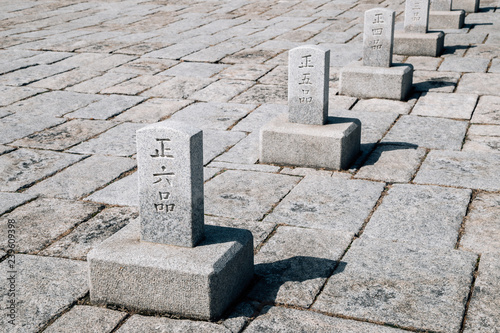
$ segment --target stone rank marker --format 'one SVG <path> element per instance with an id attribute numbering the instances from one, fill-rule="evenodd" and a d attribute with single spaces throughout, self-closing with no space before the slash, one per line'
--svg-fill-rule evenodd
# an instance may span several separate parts
<path id="1" fill-rule="evenodd" d="M 376 8 L 365 12 L 364 20 L 363 53 L 363 66 L 384 67 L 390 67 L 392 63 L 393 43 L 395 13 L 393 10 L 381 8 Z"/>
<path id="2" fill-rule="evenodd" d="M 90 296 L 91 303 L 119 305 L 132 310 L 173 314 L 185 317 L 209 320 L 217 319 L 245 288 L 253 277 L 254 269 L 252 234 L 248 230 L 214 226 L 204 226 L 203 159 L 202 131 L 180 122 L 167 121 L 146 126 L 137 131 L 137 152 L 140 204 L 140 221 L 134 221 L 90 251 L 87 258 L 89 264 Z"/>
<path id="3" fill-rule="evenodd" d="M 288 85 L 289 93 L 289 115 L 283 114 L 272 120 L 261 129 L 260 136 L 260 162 L 284 165 L 324 168 L 337 170 L 347 168 L 359 151 L 360 142 L 361 124 L 352 120 L 339 119 L 328 117 L 328 88 L 330 51 L 317 46 L 309 45 L 295 48 L 289 51 L 289 81 Z"/>
<path id="4" fill-rule="evenodd" d="M 396 31 L 394 37 L 394 53 L 402 55 L 413 56 L 427 56 L 436 57 L 441 54 L 444 48 L 444 33 L 440 31 L 432 32 L 428 33 L 429 9 L 429 0 L 407 0 L 405 7 L 404 28 L 403 32 Z"/>
<path id="5" fill-rule="evenodd" d="M 203 236 L 204 218 L 203 171 L 203 153 L 202 132 L 184 124 L 178 123 L 166 133 L 164 124 L 158 123 L 137 130 L 137 153 L 139 188 L 141 231 L 141 239 L 145 241 L 173 245 L 192 247 L 201 241 Z"/>
<path id="6" fill-rule="evenodd" d="M 463 27 L 465 18 L 465 10 L 452 10 L 452 0 L 430 0 L 430 7 L 428 28 L 431 30 L 452 29 L 460 29 Z"/>
<path id="7" fill-rule="evenodd" d="M 375 8 L 365 12 L 365 20 L 363 44 L 363 60 L 360 62 L 354 62 L 344 67 L 340 72 L 340 94 L 344 95 L 348 95 L 360 98 L 383 98 L 399 100 L 404 100 L 410 91 L 412 86 L 413 76 L 413 66 L 409 64 L 392 64 L 392 55 L 394 39 L 394 29 L 395 11 L 383 8 Z"/>
<path id="8" fill-rule="evenodd" d="M 329 85 L 329 71 L 330 51 L 317 46 L 300 46 L 289 51 L 288 95 L 289 117 L 289 122 L 296 123 L 322 125 L 326 122 L 328 115 Z"/>

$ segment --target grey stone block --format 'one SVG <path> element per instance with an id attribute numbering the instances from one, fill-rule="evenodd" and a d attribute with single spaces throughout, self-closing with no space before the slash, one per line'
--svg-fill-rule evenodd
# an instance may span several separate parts
<path id="1" fill-rule="evenodd" d="M 431 0 L 430 3 L 430 9 L 434 11 L 450 11 L 451 9 L 452 0 Z"/>
<path id="2" fill-rule="evenodd" d="M 467 13 L 475 13 L 479 11 L 480 0 L 453 0 L 452 3 L 451 9 L 454 10 L 463 10 Z"/>
<path id="3" fill-rule="evenodd" d="M 427 32 L 428 24 L 428 19 L 430 4 L 430 0 L 406 0 L 405 3 L 404 26 L 404 32 L 407 33 L 425 34 Z"/>
<path id="4" fill-rule="evenodd" d="M 158 243 L 181 246 L 194 247 L 203 237 L 204 213 L 203 176 L 203 135 L 201 130 L 179 122 L 167 121 L 146 126 L 137 131 L 137 154 L 139 185 L 139 203 L 141 226 L 141 240 Z"/>
<path id="5" fill-rule="evenodd" d="M 84 305 L 77 305 L 70 310 L 71 311 L 65 313 L 46 329 L 44 332 L 51 333 L 69 333 L 73 332 L 88 333 L 109 333 L 122 321 L 127 314 L 126 313 L 103 308 Z"/>
<path id="6" fill-rule="evenodd" d="M 428 29 L 431 30 L 456 29 L 460 29 L 464 26 L 465 13 L 463 10 L 445 11 L 437 11 L 431 10 L 429 13 L 429 24 Z"/>
<path id="7" fill-rule="evenodd" d="M 340 75 L 340 94 L 358 97 L 359 98 L 383 98 L 399 100 L 404 100 L 408 95 L 412 87 L 413 75 L 413 66 L 410 64 L 395 64 L 391 67 L 386 68 L 367 66 L 362 66 L 360 62 L 356 62 L 342 68 Z"/>
<path id="8" fill-rule="evenodd" d="M 182 316 L 203 319 L 217 319 L 226 308 L 246 287 L 253 275 L 253 257 L 252 234 L 247 230 L 210 226 L 205 226 L 205 238 L 198 246 L 191 248 L 144 242 L 139 241 L 140 224 L 132 222 L 129 225 L 102 243 L 88 254 L 91 302 L 101 304 L 119 304 L 131 309 L 159 312 L 166 312 Z"/>
<path id="9" fill-rule="evenodd" d="M 310 45 L 295 48 L 289 51 L 288 92 L 289 122 L 294 123 L 321 125 L 325 124 L 328 116 L 329 86 L 329 71 L 330 51 L 321 47 Z"/>
<path id="10" fill-rule="evenodd" d="M 281 115 L 262 127 L 260 134 L 260 162 L 265 163 L 335 169 L 346 169 L 357 155 L 359 151 L 361 131 L 361 123 L 350 121 L 345 121 L 334 118 L 328 118 L 326 125 L 311 125 L 290 123 L 285 115 Z"/>
<path id="11" fill-rule="evenodd" d="M 390 67 L 392 63 L 394 29 L 395 13 L 393 10 L 385 8 L 375 8 L 365 11 L 364 16 L 363 49 L 363 65 L 371 67 Z"/>
<path id="12" fill-rule="evenodd" d="M 394 53 L 396 54 L 410 56 L 426 56 L 435 57 L 440 56 L 444 48 L 444 33 L 440 31 L 437 32 L 419 33 L 395 32 L 394 36 Z"/>

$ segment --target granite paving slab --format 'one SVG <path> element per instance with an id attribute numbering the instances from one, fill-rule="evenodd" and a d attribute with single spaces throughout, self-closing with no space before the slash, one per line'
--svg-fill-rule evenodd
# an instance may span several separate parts
<path id="1" fill-rule="evenodd" d="M 351 320 L 328 316 L 319 313 L 290 308 L 266 306 L 250 325 L 243 331 L 246 333 L 269 333 L 273 332 L 277 333 L 294 332 L 340 333 L 346 332 L 369 333 L 402 333 L 407 331 L 385 326 L 371 324 L 366 322 Z"/>
<path id="2" fill-rule="evenodd" d="M 81 119 L 74 119 L 59 125 L 55 126 L 39 132 L 29 135 L 25 138 L 14 141 L 11 145 L 20 147 L 37 148 L 56 150 L 64 150 L 103 132 L 118 124 L 116 122 Z"/>
<path id="3" fill-rule="evenodd" d="M 492 61 L 489 70 L 488 68 L 488 73 L 500 73 L 500 59 L 496 58 L 494 59 L 492 59 Z"/>
<path id="4" fill-rule="evenodd" d="M 481 96 L 473 114 L 471 121 L 473 123 L 491 124 L 495 124 L 500 125 L 500 96 Z"/>
<path id="5" fill-rule="evenodd" d="M 216 159 L 208 165 L 208 167 L 229 170 L 239 170 L 256 171 L 261 172 L 278 173 L 282 167 L 277 166 L 262 164 L 244 164 L 224 162 L 219 161 Z"/>
<path id="6" fill-rule="evenodd" d="M 124 123 L 116 126 L 103 133 L 98 136 L 77 145 L 68 150 L 70 152 L 84 154 L 95 154 L 117 156 L 130 156 L 136 153 L 136 131 L 145 126 L 145 124 L 139 123 Z"/>
<path id="7" fill-rule="evenodd" d="M 242 119 L 236 123 L 232 130 L 249 132 L 253 132 L 258 130 L 265 124 L 269 121 L 281 114 L 288 112 L 288 106 L 284 105 L 276 104 L 263 104 L 257 108 L 249 113 Z"/>
<path id="8" fill-rule="evenodd" d="M 438 57 L 416 56 L 409 56 L 405 62 L 406 63 L 412 64 L 414 68 L 414 70 L 423 71 L 435 71 L 441 63 L 443 61 L 442 59 Z M 450 35 L 445 35 L 445 40 L 446 42 L 446 37 Z"/>
<path id="9" fill-rule="evenodd" d="M 8 220 L 16 220 L 16 232 L 19 236 L 16 243 L 16 250 L 25 253 L 33 253 L 41 250 L 62 235 L 66 233 L 80 223 L 96 214 L 100 208 L 98 204 L 73 201 L 40 198 L 15 209 L 12 212 L 5 214 L 0 222 L 0 228 L 3 232 L 0 238 L 2 240 L 0 248 L 6 250 L 7 244 L 7 234 Z"/>
<path id="10" fill-rule="evenodd" d="M 223 79 L 244 80 L 257 80 L 264 75 L 270 71 L 274 66 L 270 65 L 253 64 L 251 65 L 244 63 L 240 64 L 235 64 L 226 68 L 217 74 L 216 77 Z"/>
<path id="11" fill-rule="evenodd" d="M 272 85 L 256 84 L 246 91 L 232 99 L 231 102 L 237 103 L 270 104 L 287 104 L 287 87 L 282 85 Z"/>
<path id="12" fill-rule="evenodd" d="M 429 71 L 415 70 L 413 76 L 413 87 L 415 91 L 424 92 L 428 91 L 439 92 L 446 92 L 450 93 L 454 91 L 457 83 L 460 78 L 460 74 L 455 72 L 441 72 Z M 464 93 L 473 93 L 475 92 L 466 90 Z"/>
<path id="13" fill-rule="evenodd" d="M 4 145 L 0 145 L 0 155 L 2 155 L 9 152 L 13 151 L 16 148 Z"/>
<path id="14" fill-rule="evenodd" d="M 468 135 L 465 142 L 462 150 L 464 151 L 494 153 L 500 153 L 500 136 L 484 136 Z"/>
<path id="15" fill-rule="evenodd" d="M 124 173 L 136 167 L 136 160 L 122 157 L 94 155 L 86 159 L 69 167 L 55 175 L 38 183 L 27 190 L 27 193 L 48 197 L 67 199 L 77 199 L 85 196 L 104 186 Z"/>
<path id="16" fill-rule="evenodd" d="M 30 186 L 38 180 L 49 176 L 64 168 L 77 162 L 86 156 L 40 150 L 18 149 L 9 153 L 0 156 L 0 191 L 15 191 L 24 187 Z"/>
<path id="17" fill-rule="evenodd" d="M 219 80 L 198 91 L 190 96 L 191 99 L 200 101 L 213 102 L 226 102 L 230 100 L 241 93 L 249 88 L 255 84 L 252 82 L 241 80 L 237 80 L 219 79 Z"/>
<path id="18" fill-rule="evenodd" d="M 54 75 L 29 84 L 30 87 L 34 87 L 50 89 L 52 90 L 63 89 L 82 83 L 84 81 L 91 80 L 103 74 L 101 72 L 93 71 L 89 71 L 86 69 L 79 68 L 75 68 L 75 69 Z"/>
<path id="19" fill-rule="evenodd" d="M 84 199 L 86 200 L 102 203 L 110 205 L 129 206 L 139 206 L 138 185 L 137 173 L 136 172 L 113 182 L 102 189 L 97 191 Z"/>
<path id="20" fill-rule="evenodd" d="M 159 98 L 151 98 L 131 108 L 115 117 L 114 120 L 119 121 L 151 123 L 166 119 L 173 114 L 192 103 L 192 101 L 186 100 L 174 100 Z"/>
<path id="21" fill-rule="evenodd" d="M 389 145 L 380 145 L 371 153 L 366 161 L 356 174 L 354 178 L 362 178 L 390 182 L 409 182 L 412 178 L 426 153 L 425 149 L 413 146 Z"/>
<path id="22" fill-rule="evenodd" d="M 16 290 L 23 291 L 16 293 L 16 318 L 13 325 L 8 322 L 9 318 L 5 315 L 0 316 L 0 326 L 4 328 L 8 327 L 8 332 L 24 333 L 37 332 L 53 317 L 70 306 L 88 292 L 87 266 L 84 262 L 58 258 L 16 254 L 15 273 Z M 8 260 L 4 260 L 0 265 L 0 277 L 3 282 L 12 275 L 9 271 Z M 9 300 L 6 283 L 1 283 L 0 288 L 0 299 L 3 305 Z"/>
<path id="23" fill-rule="evenodd" d="M 490 73 L 465 73 L 462 77 L 455 92 L 464 93 L 472 93 L 482 95 L 491 95 L 500 96 L 500 92 L 497 88 L 500 80 L 500 74 Z"/>
<path id="24" fill-rule="evenodd" d="M 64 119 L 49 116 L 37 115 L 35 116 L 22 113 L 16 113 L 1 118 L 0 127 L 0 132 L 3 134 L 0 138 L 0 143 L 8 143 L 36 132 L 63 123 Z"/>
<path id="25" fill-rule="evenodd" d="M 145 75 L 153 75 L 164 71 L 179 63 L 176 61 L 150 58 L 142 57 L 137 59 L 119 66 L 112 69 L 112 71 L 118 72 L 131 73 Z"/>
<path id="26" fill-rule="evenodd" d="M 254 132 L 244 138 L 226 152 L 216 158 L 216 161 L 245 164 L 254 164 L 258 162 L 259 156 L 259 132 Z"/>
<path id="27" fill-rule="evenodd" d="M 394 242 L 406 242 L 425 247 L 435 247 L 453 249 L 456 245 L 459 233 L 471 196 L 471 190 L 448 188 L 433 186 L 406 184 L 397 184 L 390 188 L 387 195 L 370 219 L 364 230 L 362 237 L 385 239 Z"/>
<path id="28" fill-rule="evenodd" d="M 468 72 L 479 73 L 485 73 L 491 60 L 485 58 L 469 57 L 458 58 L 452 57 L 446 57 L 439 67 L 439 71 L 450 72 L 463 72 L 470 73 Z"/>
<path id="29" fill-rule="evenodd" d="M 358 100 L 352 109 L 354 111 L 360 111 L 383 112 L 389 113 L 396 112 L 400 114 L 408 114 L 412 108 L 415 104 L 417 98 L 411 98 L 408 102 L 398 101 L 383 99 L 377 99 L 376 98 L 372 99 Z"/>
<path id="30" fill-rule="evenodd" d="M 207 78 L 176 76 L 152 88 L 141 93 L 141 96 L 152 97 L 159 97 L 171 99 L 184 99 L 188 98 L 197 91 L 202 89 L 210 84 L 216 80 L 215 78 Z"/>
<path id="31" fill-rule="evenodd" d="M 145 316 L 136 314 L 125 321 L 125 323 L 115 332 L 120 333 L 132 333 L 148 331 L 150 332 L 165 333 L 199 332 L 214 333 L 231 333 L 230 330 L 219 324 L 201 321 L 183 320 L 177 320 L 163 317 Z"/>
<path id="32" fill-rule="evenodd" d="M 300 178 L 291 176 L 258 172 L 233 170 L 228 170 L 208 181 L 205 185 L 205 214 L 241 219 L 252 220 L 261 220 L 266 213 L 277 203 L 299 182 Z"/>
<path id="33" fill-rule="evenodd" d="M 204 77 L 208 78 L 213 76 L 228 67 L 228 65 L 220 64 L 203 63 L 189 62 L 182 62 L 162 72 L 158 75 L 179 76 Z"/>
<path id="34" fill-rule="evenodd" d="M 75 305 L 70 311 L 65 313 L 47 328 L 44 332 L 51 333 L 71 332 L 92 333 L 109 333 L 124 319 L 127 314 L 125 312 L 121 312 L 95 306 L 81 305 Z"/>
<path id="35" fill-rule="evenodd" d="M 351 242 L 354 235 L 352 232 L 343 232 L 282 226 L 272 236 L 259 251 L 255 258 L 255 273 L 262 277 L 247 297 L 259 300 L 259 301 L 307 307 L 311 305 L 322 287 L 326 279 L 331 275 L 339 260 Z M 314 242 L 315 246 L 308 246 Z"/>
<path id="36" fill-rule="evenodd" d="M 490 253 L 482 255 L 479 264 L 478 275 L 476 279 L 474 289 L 464 327 L 464 332 L 496 332 L 500 326 L 500 265 L 498 261 L 498 252 L 496 253 Z"/>
<path id="37" fill-rule="evenodd" d="M 100 93 L 105 94 L 114 94 L 135 95 L 140 93 L 165 81 L 170 79 L 156 75 L 141 75 L 132 78 L 123 82 L 110 86 L 100 91 Z"/>
<path id="38" fill-rule="evenodd" d="M 37 196 L 24 193 L 18 193 L 0 192 L 0 215 L 13 209 L 35 198 Z"/>
<path id="39" fill-rule="evenodd" d="M 361 180 L 354 180 L 313 175 L 309 175 L 304 178 L 278 205 L 263 221 L 283 224 L 313 228 L 339 231 L 358 232 L 382 193 L 385 184 Z"/>
<path id="40" fill-rule="evenodd" d="M 480 254 L 489 253 L 500 253 L 500 194 L 494 193 L 488 193 L 482 192 L 475 197 L 471 204 L 470 210 L 465 223 L 464 233 L 460 241 L 460 248 Z"/>
<path id="41" fill-rule="evenodd" d="M 145 100 L 145 98 L 137 96 L 113 95 L 108 95 L 102 99 L 76 111 L 67 114 L 64 116 L 71 118 L 79 118 L 102 119 L 104 120 L 117 115 L 138 104 Z"/>
<path id="42" fill-rule="evenodd" d="M 132 220 L 138 218 L 138 210 L 126 207 L 113 207 L 105 209 L 91 219 L 80 224 L 67 235 L 52 244 L 41 252 L 40 255 L 55 257 L 61 257 L 78 260 L 86 260 L 87 253 L 93 248 L 125 226 Z"/>
<path id="43" fill-rule="evenodd" d="M 500 154 L 494 154 L 478 152 L 435 151 L 431 151 L 423 163 L 414 180 L 415 183 L 426 184 L 433 184 L 485 190 L 488 191 L 500 191 L 500 180 L 498 176 L 500 173 Z"/>
<path id="44" fill-rule="evenodd" d="M 355 240 L 343 260 L 344 264 L 335 270 L 312 308 L 329 314 L 393 325 L 406 328 L 444 332 L 459 332 L 465 305 L 472 281 L 472 277 L 478 256 L 465 251 L 428 249 L 415 245 L 387 242 L 374 239 Z"/>
<path id="45" fill-rule="evenodd" d="M 47 90 L 39 88 L 23 87 L 18 87 L 0 86 L 0 106 L 5 106 L 13 103 L 18 101 L 46 91 Z"/>
<path id="46" fill-rule="evenodd" d="M 4 74 L 0 78 L 0 84 L 4 85 L 13 86 L 23 86 L 42 79 L 64 72 L 69 71 L 75 67 L 61 65 L 57 64 L 49 65 L 40 64 L 22 69 L 17 70 L 17 71 Z"/>
<path id="47" fill-rule="evenodd" d="M 462 143 L 467 129 L 468 123 L 464 121 L 459 121 L 455 120 L 431 117 L 424 117 L 409 115 L 403 115 L 383 138 L 382 143 L 395 143 L 416 145 L 422 147 L 435 149 L 458 150 L 462 149 Z"/>
<path id="48" fill-rule="evenodd" d="M 246 137 L 246 134 L 242 132 L 232 131 L 221 131 L 217 130 L 205 129 L 203 132 L 203 161 L 204 165 L 206 165 L 215 158 L 223 153 L 235 145 Z"/>
<path id="49" fill-rule="evenodd" d="M 412 115 L 449 118 L 458 119 L 470 119 L 477 102 L 478 96 L 474 94 L 452 94 L 428 92 L 423 94 L 418 100 L 412 111 Z"/>

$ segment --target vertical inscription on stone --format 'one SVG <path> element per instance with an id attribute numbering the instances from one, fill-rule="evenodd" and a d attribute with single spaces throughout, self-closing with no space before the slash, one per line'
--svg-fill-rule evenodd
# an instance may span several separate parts
<path id="1" fill-rule="evenodd" d="M 179 246 L 194 247 L 203 237 L 204 221 L 203 168 L 202 131 L 182 123 L 168 121 L 147 126 L 137 131 L 137 155 L 139 187 L 141 231 L 141 239 L 145 241 Z"/>
<path id="2" fill-rule="evenodd" d="M 451 11 L 452 0 L 430 0 L 430 10 L 435 11 Z"/>
<path id="3" fill-rule="evenodd" d="M 289 115 L 289 121 L 295 123 L 321 125 L 325 124 L 328 115 L 329 69 L 330 51 L 321 47 L 315 46 L 300 46 L 289 51 L 288 95 Z"/>
<path id="4" fill-rule="evenodd" d="M 364 23 L 363 56 L 363 65 L 367 66 L 384 67 L 390 67 L 392 62 L 392 57 L 394 33 L 394 28 L 395 12 L 392 10 L 381 8 L 375 8 L 365 12 Z"/>
<path id="5" fill-rule="evenodd" d="M 426 33 L 428 28 L 429 6 L 429 0 L 406 0 L 405 10 L 404 27 L 404 31 L 408 33 Z"/>

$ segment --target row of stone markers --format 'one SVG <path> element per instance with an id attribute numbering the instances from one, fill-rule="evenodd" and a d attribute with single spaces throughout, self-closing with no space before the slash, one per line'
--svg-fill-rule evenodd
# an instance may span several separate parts
<path id="1" fill-rule="evenodd" d="M 252 234 L 247 230 L 204 225 L 203 156 L 202 131 L 182 123 L 166 121 L 144 127 L 137 131 L 137 154 L 140 206 L 140 224 L 132 223 L 102 243 L 88 254 L 91 301 L 98 304 L 114 304 L 134 310 L 176 314 L 184 317 L 204 319 L 217 319 L 246 287 L 253 277 L 254 269 Z M 360 148 L 361 122 L 328 116 L 330 51 L 317 46 L 303 46 L 289 51 L 288 101 L 289 113 L 281 115 L 264 126 L 260 133 L 260 162 L 333 169 L 346 169 L 357 156 Z M 376 8 L 365 12 L 363 60 L 343 68 L 340 77 L 340 93 L 365 98 L 370 97 L 404 99 L 412 87 L 413 68 L 410 64 L 392 64 L 394 33 L 394 10 Z M 443 33 L 427 34 L 429 0 L 407 0 L 405 20 L 405 32 L 397 37 L 398 43 L 412 41 L 416 47 L 427 47 L 436 53 L 443 38 Z"/>

